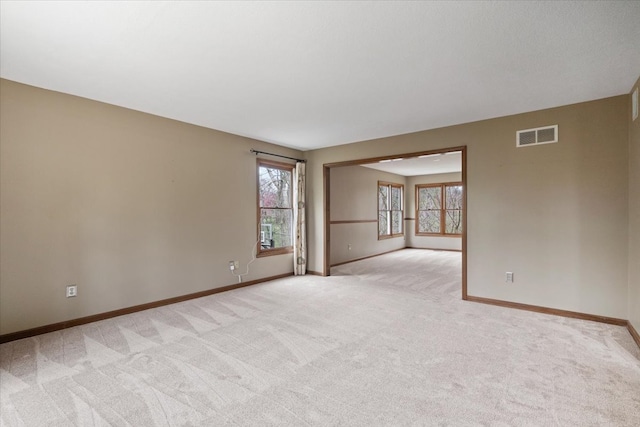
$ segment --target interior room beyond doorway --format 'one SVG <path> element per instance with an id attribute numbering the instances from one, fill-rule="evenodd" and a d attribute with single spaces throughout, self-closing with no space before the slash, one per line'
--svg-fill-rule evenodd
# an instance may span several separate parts
<path id="1" fill-rule="evenodd" d="M 413 153 L 325 165 L 325 258 L 324 275 L 329 275 L 331 267 L 406 248 L 430 249 L 462 252 L 463 298 L 466 293 L 466 201 L 465 146 L 420 153 Z"/>

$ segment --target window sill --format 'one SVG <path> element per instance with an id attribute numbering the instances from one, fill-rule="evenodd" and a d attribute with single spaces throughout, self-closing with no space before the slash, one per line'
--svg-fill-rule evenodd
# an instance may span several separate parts
<path id="1" fill-rule="evenodd" d="M 378 236 L 378 240 L 383 240 L 400 237 L 404 237 L 404 234 L 396 234 L 392 235 L 388 235 Z"/>
<path id="2" fill-rule="evenodd" d="M 264 249 L 257 253 L 256 258 L 260 258 L 265 257 L 279 255 L 289 254 L 293 253 L 293 247 L 283 247 L 285 248 L 265 249 Z"/>

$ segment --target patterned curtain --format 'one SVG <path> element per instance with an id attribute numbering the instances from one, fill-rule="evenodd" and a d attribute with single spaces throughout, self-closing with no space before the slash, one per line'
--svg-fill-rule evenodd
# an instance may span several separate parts
<path id="1" fill-rule="evenodd" d="M 293 259 L 295 275 L 306 275 L 306 253 L 307 249 L 306 244 L 306 210 L 305 169 L 305 163 L 299 161 L 296 165 L 296 186 L 294 190 L 294 254 Z"/>

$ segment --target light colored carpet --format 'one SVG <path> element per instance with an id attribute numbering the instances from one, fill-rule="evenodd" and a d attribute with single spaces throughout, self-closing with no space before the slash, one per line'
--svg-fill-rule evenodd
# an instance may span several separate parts
<path id="1" fill-rule="evenodd" d="M 311 276 L 284 279 L 1 345 L 1 426 L 81 426 L 104 425 L 126 426 L 223 425 L 406 425 L 587 426 L 591 425 L 640 426 L 640 355 L 627 330 L 619 327 L 460 301 L 460 254 L 419 250 L 405 250 L 335 268 L 330 279 Z"/>

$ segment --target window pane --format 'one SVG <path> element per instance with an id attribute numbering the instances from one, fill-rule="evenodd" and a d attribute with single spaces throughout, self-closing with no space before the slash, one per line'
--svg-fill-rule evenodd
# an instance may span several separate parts
<path id="1" fill-rule="evenodd" d="M 435 211 L 420 211 L 418 217 L 418 233 L 441 233 L 440 224 L 440 210 Z"/>
<path id="2" fill-rule="evenodd" d="M 389 230 L 388 215 L 388 211 L 380 211 L 379 214 L 378 224 L 379 226 L 379 232 L 378 232 L 380 236 L 388 235 L 390 234 Z"/>
<path id="3" fill-rule="evenodd" d="M 441 209 L 441 187 L 425 187 L 419 188 L 418 195 L 418 210 Z"/>
<path id="4" fill-rule="evenodd" d="M 447 209 L 462 209 L 462 185 L 457 185 L 455 186 L 446 186 L 445 194 L 446 198 L 445 205 Z"/>
<path id="5" fill-rule="evenodd" d="M 389 208 L 389 190 L 388 186 L 380 185 L 379 188 L 378 196 L 379 200 L 378 209 L 381 211 L 390 209 Z"/>
<path id="6" fill-rule="evenodd" d="M 291 194 L 292 176 L 291 171 L 268 167 L 259 166 L 260 204 L 261 207 L 270 207 L 291 208 L 292 192 Z"/>
<path id="7" fill-rule="evenodd" d="M 396 210 L 401 210 L 402 208 L 402 193 L 401 188 L 397 187 L 391 187 L 391 209 Z"/>
<path id="8" fill-rule="evenodd" d="M 392 211 L 392 234 L 401 234 L 403 229 L 402 226 L 402 211 Z"/>
<path id="9" fill-rule="evenodd" d="M 462 234 L 462 210 L 445 210 L 445 234 Z"/>
<path id="10" fill-rule="evenodd" d="M 261 209 L 261 236 L 260 234 L 261 246 L 263 249 L 287 247 L 292 245 L 292 209 Z"/>

